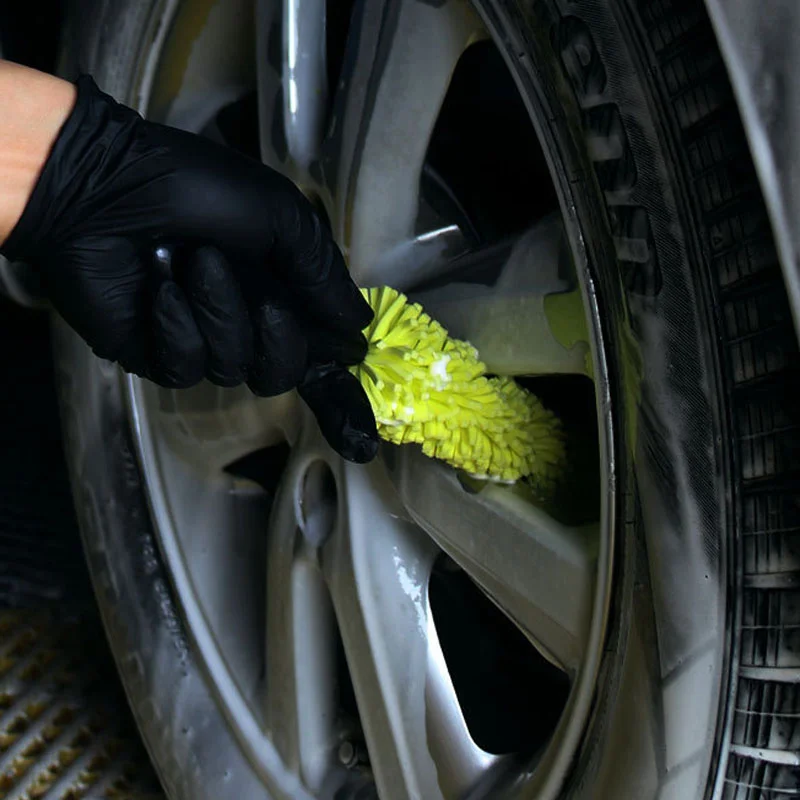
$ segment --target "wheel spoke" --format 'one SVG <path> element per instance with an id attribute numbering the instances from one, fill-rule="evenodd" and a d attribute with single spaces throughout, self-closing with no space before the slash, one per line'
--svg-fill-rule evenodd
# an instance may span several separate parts
<path id="1" fill-rule="evenodd" d="M 422 283 L 435 279 L 448 271 L 451 267 L 451 260 L 468 253 L 468 245 L 459 227 L 453 223 L 427 231 L 397 245 L 370 268 L 369 277 L 369 284 L 373 286 L 389 285 L 401 291 L 406 291 Z"/>
<path id="2" fill-rule="evenodd" d="M 293 179 L 304 189 L 312 188 L 315 182 L 310 175 L 310 167 L 319 156 L 328 107 L 325 22 L 326 0 L 257 0 L 257 60 L 261 153 L 263 161 Z"/>
<path id="3" fill-rule="evenodd" d="M 326 0 L 283 0 L 283 82 L 284 113 L 283 118 L 289 156 L 303 173 L 307 173 L 310 165 L 319 155 L 327 109 L 326 39 L 325 28 Z"/>
<path id="4" fill-rule="evenodd" d="M 338 238 L 346 250 L 353 275 L 363 285 L 374 285 L 373 275 L 381 276 L 380 262 L 383 257 L 396 257 L 397 247 L 412 242 L 421 231 L 417 230 L 420 182 L 426 149 L 458 58 L 472 41 L 485 36 L 479 19 L 466 0 L 448 0 L 440 4 L 390 0 L 360 0 L 356 3 L 342 76 L 335 97 L 330 133 L 323 146 L 323 172 L 332 196 L 330 212 Z"/>
<path id="5" fill-rule="evenodd" d="M 257 0 L 256 11 L 256 55 L 260 149 L 262 161 L 273 169 L 284 170 L 287 160 L 286 134 L 283 126 L 284 110 L 282 79 L 283 57 L 282 32 L 283 24 L 283 14 L 282 5 L 271 0 Z"/>
<path id="6" fill-rule="evenodd" d="M 197 471 L 213 475 L 244 456 L 255 451 L 295 437 L 297 424 L 294 413 L 299 401 L 294 392 L 273 398 L 258 398 L 244 386 L 233 389 L 224 389 L 204 383 L 190 389 L 177 391 L 158 387 L 146 382 L 139 382 L 135 390 L 141 401 L 138 405 L 148 408 L 149 423 L 157 426 L 160 440 L 180 459 Z"/>
<path id="7" fill-rule="evenodd" d="M 409 514 L 488 594 L 548 657 L 572 674 L 580 664 L 591 616 L 596 537 L 592 529 L 565 527 L 507 487 L 489 484 L 478 494 L 470 494 L 463 488 L 452 470 L 425 456 L 417 449 L 405 447 L 398 451 L 393 477 Z"/>
<path id="8" fill-rule="evenodd" d="M 312 550 L 306 547 L 297 522 L 294 490 L 298 483 L 298 461 L 293 459 L 288 466 L 273 506 L 268 533 L 266 675 L 265 725 L 267 732 L 287 765 L 299 771 L 306 786 L 313 792 L 319 791 L 334 766 L 333 754 L 336 745 L 335 716 L 335 625 L 329 596 Z"/>
<path id="9" fill-rule="evenodd" d="M 470 341 L 478 350 L 492 372 L 506 375 L 591 374 L 590 352 L 585 317 L 579 290 L 575 288 L 559 218 L 552 215 L 538 223 L 514 241 L 487 247 L 451 262 L 433 287 L 411 292 L 411 298 L 421 303 L 430 314 L 444 324 L 453 336 Z"/>
<path id="10" fill-rule="evenodd" d="M 342 466 L 340 528 L 323 553 L 323 568 L 329 585 L 356 694 L 371 761 L 382 798 L 461 796 L 496 759 L 477 748 L 470 738 L 439 647 L 428 605 L 428 578 L 438 550 L 423 532 L 402 516 L 394 491 L 381 465 L 364 468 Z"/>

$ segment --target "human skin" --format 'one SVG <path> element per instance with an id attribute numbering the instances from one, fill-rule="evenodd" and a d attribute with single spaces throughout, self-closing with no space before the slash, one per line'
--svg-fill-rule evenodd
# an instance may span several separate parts
<path id="1" fill-rule="evenodd" d="M 0 247 L 7 238 L 20 218 L 60 130 L 73 108 L 76 94 L 74 85 L 48 74 L 5 60 L 0 60 L 0 187 Z"/>

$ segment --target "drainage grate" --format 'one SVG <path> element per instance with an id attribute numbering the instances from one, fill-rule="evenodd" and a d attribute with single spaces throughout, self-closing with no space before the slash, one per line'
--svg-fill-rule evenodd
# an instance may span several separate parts
<path id="1" fill-rule="evenodd" d="M 53 612 L 0 611 L 0 797 L 4 800 L 77 800 L 103 798 L 118 800 L 156 800 L 164 797 L 127 711 L 101 629 L 82 620 L 59 619 Z"/>

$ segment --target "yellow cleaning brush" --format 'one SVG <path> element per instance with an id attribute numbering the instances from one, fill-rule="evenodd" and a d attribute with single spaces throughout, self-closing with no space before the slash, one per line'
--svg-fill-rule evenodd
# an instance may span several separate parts
<path id="1" fill-rule="evenodd" d="M 486 365 L 479 360 L 477 350 L 468 343 L 449 337 L 445 328 L 399 292 L 390 288 L 375 288 L 361 290 L 376 314 L 366 333 L 369 346 L 365 361 L 351 369 L 366 390 L 376 417 L 380 436 L 393 444 L 419 443 L 426 455 L 436 457 L 476 477 L 508 482 L 527 477 L 540 490 L 552 489 L 564 468 L 565 454 L 561 423 L 535 396 L 507 377 L 488 377 Z"/>

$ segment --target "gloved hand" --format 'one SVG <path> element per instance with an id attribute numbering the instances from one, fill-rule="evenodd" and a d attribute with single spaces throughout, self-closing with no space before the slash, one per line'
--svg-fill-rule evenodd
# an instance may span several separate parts
<path id="1" fill-rule="evenodd" d="M 377 451 L 376 427 L 368 399 L 345 365 L 359 362 L 367 350 L 362 332 L 373 313 L 350 278 L 338 248 L 308 201 L 289 180 L 256 161 L 199 136 L 148 121 L 100 91 L 88 75 L 78 79 L 76 105 L 63 126 L 19 222 L 2 247 L 4 255 L 38 265 L 51 303 L 99 356 L 118 362 L 125 369 L 167 387 L 188 387 L 205 378 L 225 387 L 245 382 L 258 395 L 271 396 L 297 387 L 316 415 L 329 443 L 347 459 L 366 463 Z"/>

